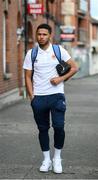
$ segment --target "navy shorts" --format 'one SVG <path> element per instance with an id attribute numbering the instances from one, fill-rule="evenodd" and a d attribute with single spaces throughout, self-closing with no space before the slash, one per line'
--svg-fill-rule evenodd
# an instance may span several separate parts
<path id="1" fill-rule="evenodd" d="M 33 108 L 34 118 L 35 120 L 39 129 L 42 128 L 49 128 L 50 126 L 50 118 L 52 121 L 52 125 L 55 129 L 56 126 L 57 128 L 60 127 L 64 127 L 65 114 L 66 108 L 66 102 L 64 94 L 60 93 L 56 93 L 58 94 L 46 95 L 38 96 L 40 95 L 35 95 L 31 102 L 32 110 Z"/>

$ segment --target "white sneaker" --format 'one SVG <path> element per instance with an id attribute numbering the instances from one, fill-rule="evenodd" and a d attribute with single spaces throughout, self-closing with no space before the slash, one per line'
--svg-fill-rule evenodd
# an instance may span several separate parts
<path id="1" fill-rule="evenodd" d="M 45 159 L 42 163 L 42 165 L 41 165 L 39 170 L 42 172 L 49 172 L 47 171 L 52 170 L 52 164 L 51 160 L 47 161 Z"/>
<path id="2" fill-rule="evenodd" d="M 62 168 L 61 159 L 53 159 L 53 172 L 58 173 L 62 173 Z"/>

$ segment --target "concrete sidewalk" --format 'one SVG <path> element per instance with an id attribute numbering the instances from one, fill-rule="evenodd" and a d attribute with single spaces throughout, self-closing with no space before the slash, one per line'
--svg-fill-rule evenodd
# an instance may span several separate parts
<path id="1" fill-rule="evenodd" d="M 0 95 L 0 109 L 5 108 L 3 107 L 8 107 L 10 105 L 14 104 L 19 101 L 23 99 L 23 98 L 24 97 L 19 95 L 19 91 L 18 88 L 16 89 L 14 89 L 8 92 L 3 94 L 4 95 Z"/>

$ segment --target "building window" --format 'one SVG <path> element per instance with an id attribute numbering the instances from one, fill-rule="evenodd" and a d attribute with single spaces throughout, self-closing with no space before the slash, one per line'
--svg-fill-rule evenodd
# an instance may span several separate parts
<path id="1" fill-rule="evenodd" d="M 8 27 L 8 14 L 4 12 L 3 17 L 3 69 L 4 79 L 9 79 L 11 76 L 9 67 L 9 63 L 8 59 L 9 55 L 9 46 L 8 48 L 9 39 L 8 34 L 9 36 L 8 32 L 9 28 Z"/>

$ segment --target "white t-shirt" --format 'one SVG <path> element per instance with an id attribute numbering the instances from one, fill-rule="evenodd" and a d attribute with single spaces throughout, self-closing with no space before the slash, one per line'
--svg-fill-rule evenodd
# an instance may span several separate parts
<path id="1" fill-rule="evenodd" d="M 48 49 L 45 50 L 41 49 L 38 45 L 38 53 L 36 59 L 34 63 L 34 68 L 33 81 L 34 95 L 47 95 L 59 93 L 64 93 L 64 83 L 62 82 L 57 85 L 52 85 L 50 81 L 52 78 L 57 77 L 58 77 L 58 75 L 55 66 L 59 63 L 54 53 L 52 46 L 52 44 L 50 44 L 48 48 Z M 30 48 L 27 53 L 24 61 L 23 68 L 28 70 L 32 70 L 31 50 Z M 65 61 L 69 60 L 71 58 L 67 51 L 61 46 L 60 47 L 61 55 L 61 59 Z"/>

